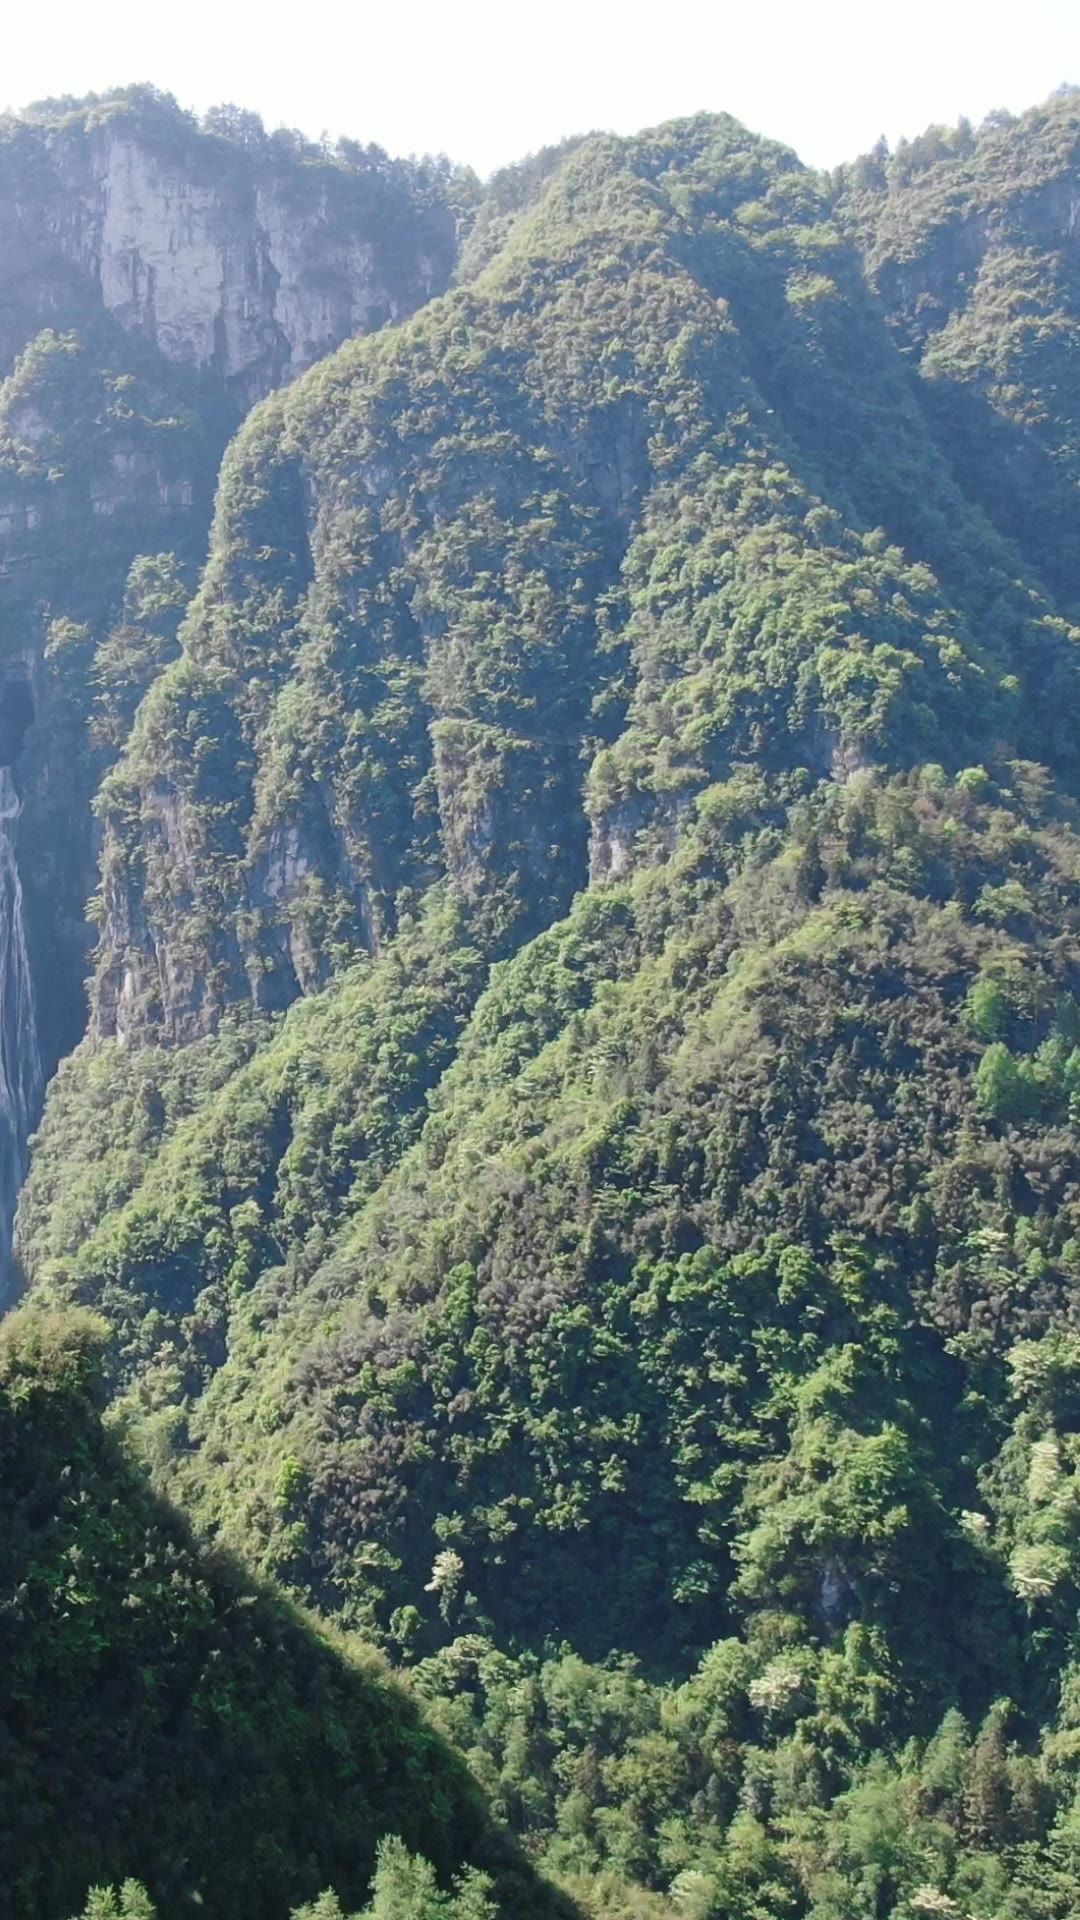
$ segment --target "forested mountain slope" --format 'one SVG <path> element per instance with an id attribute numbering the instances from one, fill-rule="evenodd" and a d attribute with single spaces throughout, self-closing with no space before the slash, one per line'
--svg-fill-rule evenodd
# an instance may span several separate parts
<path id="1" fill-rule="evenodd" d="M 576 152 L 480 279 L 370 345 L 355 343 L 261 410 L 228 453 L 210 565 L 186 627 L 184 658 L 157 682 L 121 762 L 103 790 L 102 937 L 93 1017 L 99 1032 L 191 1038 L 239 998 L 272 1008 L 322 983 L 336 951 L 380 950 L 397 925 L 400 901 L 447 877 L 491 951 L 502 952 L 561 913 L 587 878 L 625 867 L 635 838 L 669 845 L 680 814 L 701 789 L 749 759 L 774 783 L 801 772 L 807 785 L 866 762 L 968 757 L 987 745 L 1071 767 L 1075 645 L 1054 604 L 957 490 L 822 187 L 786 151 L 706 119 L 628 144 L 599 139 Z"/>
<path id="2" fill-rule="evenodd" d="M 150 1496 L 100 1425 L 96 1374 L 102 1326 L 28 1311 L 11 1317 L 0 1335 L 0 1577 L 4 1594 L 0 1758 L 1 1913 L 44 1920 L 81 1906 L 88 1883 L 141 1875 L 166 1912 L 261 1917 L 335 1882 L 346 1897 L 364 1894 L 380 1834 L 397 1831 L 446 1874 L 472 1861 L 493 1870 L 489 1883 L 508 1913 L 561 1911 L 493 1831 L 464 1768 L 420 1722 L 415 1707 L 377 1664 L 358 1664 L 272 1595 L 256 1591 L 227 1561 L 197 1551 L 178 1515 Z"/>
<path id="3" fill-rule="evenodd" d="M 91 1034 L 54 1081 L 19 1220 L 32 1293 L 105 1315 L 115 1431 L 205 1532 L 404 1661 L 511 1826 L 593 1911 L 765 1920 L 1034 1920 L 1075 1911 L 1078 1877 L 1077 1461 L 1080 1457 L 1080 860 L 1074 340 L 1080 100 L 1067 92 L 1021 122 L 926 141 L 826 182 L 722 116 L 549 155 L 479 214 L 459 285 L 394 330 L 349 345 L 255 410 L 224 458 L 209 560 L 179 636 L 99 794 L 102 854 Z"/>
<path id="4" fill-rule="evenodd" d="M 1080 566 L 1075 501 L 1080 474 L 1076 357 L 1080 347 L 1080 155 L 1075 101 L 1066 93 L 1016 126 L 1006 115 L 994 117 L 976 136 L 970 126 L 931 130 L 890 157 L 872 155 L 837 177 L 845 214 L 861 244 L 872 284 L 890 308 L 896 338 L 920 370 L 922 399 L 964 487 L 1075 611 Z"/>
<path id="5" fill-rule="evenodd" d="M 203 563 L 220 456 L 250 405 L 350 335 L 387 324 L 446 286 L 458 249 L 449 170 L 345 143 L 330 154 L 289 133 L 266 134 L 256 116 L 221 109 L 198 123 L 168 96 L 138 87 L 86 101 L 54 101 L 0 120 L 0 768 L 13 767 L 23 817 L 11 831 L 21 872 L 39 1049 L 49 1072 L 85 1031 L 86 899 L 94 890 L 93 793 L 124 739 L 140 697 L 176 648 L 176 630 Z M 24 1168 L 25 1128 L 0 1094 L 0 1167 Z M 0 1298 L 9 1291 L 6 1252 L 14 1196 L 0 1176 Z"/>

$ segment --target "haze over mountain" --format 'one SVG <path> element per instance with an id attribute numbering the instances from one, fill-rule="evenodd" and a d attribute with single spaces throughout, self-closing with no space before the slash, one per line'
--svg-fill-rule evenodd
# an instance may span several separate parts
<path id="1" fill-rule="evenodd" d="M 141 1880 L 161 1914 L 285 1914 L 329 1885 L 362 1902 L 382 1836 L 374 1920 L 577 1912 L 719 1920 L 1066 1920 L 1080 1901 L 1080 1332 L 1080 626 L 1080 93 L 871 153 L 826 177 L 722 114 L 568 142 L 493 177 L 271 136 L 235 110 L 200 128 L 167 98 L 139 90 L 12 119 L 3 130 L 0 437 L 0 900 L 0 1175 L 25 1302 L 6 1333 L 16 1679 L 0 1706 L 11 1913 L 70 1920 L 91 1881 Z M 430 1724 L 302 1622 L 285 1596 L 387 1655 Z M 127 1600 L 146 1697 L 120 1694 Z M 284 1732 L 251 1706 L 273 1660 Z M 64 1713 L 84 1732 L 54 1773 Z"/>

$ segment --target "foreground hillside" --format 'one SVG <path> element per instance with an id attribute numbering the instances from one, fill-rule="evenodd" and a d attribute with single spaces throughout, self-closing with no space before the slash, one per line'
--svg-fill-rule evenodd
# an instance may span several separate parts
<path id="1" fill-rule="evenodd" d="M 55 1079 L 20 1216 L 20 1248 L 38 1298 L 105 1316 L 113 1431 L 207 1535 L 403 1661 L 507 1823 L 593 1912 L 816 1920 L 1066 1920 L 1079 1887 L 1077 1462 L 1080 1458 L 1080 865 L 1077 568 L 1063 531 L 1075 525 L 1077 96 L 1067 94 L 1020 123 L 935 139 L 826 183 L 723 117 L 578 145 L 484 220 L 462 284 L 393 332 L 352 343 L 254 412 L 225 457 L 209 561 L 172 663 L 156 678 L 98 801 L 103 845 L 91 1035 Z"/>
<path id="2" fill-rule="evenodd" d="M 378 1665 L 358 1666 L 278 1600 L 257 1591 L 223 1560 L 200 1555 L 177 1515 L 150 1496 L 103 1432 L 93 1402 L 100 1329 L 84 1319 L 26 1313 L 11 1318 L 0 1341 L 0 1581 L 4 1594 L 4 1666 L 0 1708 L 0 1834 L 5 1865 L 0 1912 L 28 1920 L 63 1916 L 80 1906 L 88 1884 L 140 1873 L 169 1915 L 197 1908 L 213 1916 L 279 1915 L 333 1881 L 346 1898 L 361 1896 L 371 1875 L 378 1837 L 396 1832 L 445 1874 L 471 1860 L 493 1868 L 508 1914 L 558 1911 L 493 1835 L 465 1770 L 419 1721 L 415 1709 Z"/>

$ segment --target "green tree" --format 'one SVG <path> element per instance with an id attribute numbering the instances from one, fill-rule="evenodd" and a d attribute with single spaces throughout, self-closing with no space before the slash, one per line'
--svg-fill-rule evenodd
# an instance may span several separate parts
<path id="1" fill-rule="evenodd" d="M 1040 1103 L 1041 1089 L 1029 1062 L 1017 1059 L 1003 1042 L 997 1040 L 987 1048 L 980 1061 L 975 1076 L 976 1097 L 983 1113 L 996 1120 L 1017 1123 L 1027 1120 L 1037 1112 Z"/>
<path id="2" fill-rule="evenodd" d="M 450 1893 L 440 1888 L 433 1866 L 422 1855 L 410 1853 L 399 1838 L 387 1835 L 379 1844 L 371 1901 L 354 1920 L 499 1920 L 490 1877 L 475 1870 L 467 1870 L 456 1880 Z M 336 1893 L 326 1891 L 315 1901 L 295 1911 L 291 1920 L 346 1920 Z"/>
<path id="3" fill-rule="evenodd" d="M 91 1889 L 79 1920 L 156 1920 L 157 1911 L 144 1886 L 135 1880 L 128 1880 L 117 1888 L 104 1886 Z"/>
<path id="4" fill-rule="evenodd" d="M 1000 1041 L 1009 1011 L 1008 1001 L 1000 982 L 993 976 L 984 974 L 975 981 L 969 992 L 966 1003 L 967 1019 L 974 1032 L 986 1042 Z"/>

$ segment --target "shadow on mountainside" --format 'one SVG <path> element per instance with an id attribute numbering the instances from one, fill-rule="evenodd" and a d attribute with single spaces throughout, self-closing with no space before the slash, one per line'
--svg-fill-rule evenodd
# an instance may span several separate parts
<path id="1" fill-rule="evenodd" d="M 0 1329 L 0 1674 L 0 1913 L 4 1920 L 64 1920 L 80 1908 L 89 1885 L 135 1876 L 145 1882 L 164 1920 L 197 1910 L 212 1920 L 273 1920 L 334 1885 L 349 1910 L 364 1901 L 380 1836 L 397 1833 L 447 1878 L 466 1864 L 493 1874 L 503 1914 L 570 1919 L 574 1908 L 539 1882 L 492 1822 L 463 1763 L 424 1725 L 413 1703 L 374 1658 L 358 1661 L 220 1555 L 201 1552 L 178 1513 L 152 1494 L 101 1423 L 94 1399 L 100 1329 L 89 1316 L 26 1309 Z"/>

